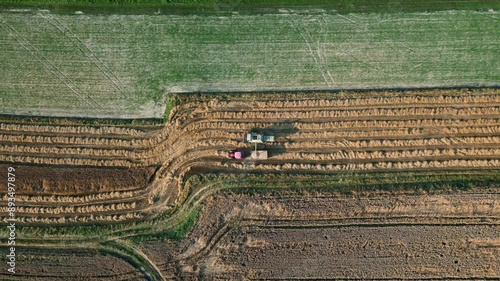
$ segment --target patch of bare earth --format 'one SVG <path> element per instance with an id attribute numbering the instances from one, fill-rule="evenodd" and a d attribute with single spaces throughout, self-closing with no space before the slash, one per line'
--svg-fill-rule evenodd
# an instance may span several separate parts
<path id="1" fill-rule="evenodd" d="M 61 167 L 55 166 L 39 166 L 15 165 L 18 188 L 17 194 L 46 195 L 85 195 L 99 192 L 122 191 L 137 189 L 148 184 L 149 180 L 153 176 L 155 169 L 151 167 L 131 168 L 82 167 L 77 167 L 65 166 Z M 0 169 L 6 171 L 8 167 L 13 165 L 0 164 Z"/>
<path id="2" fill-rule="evenodd" d="M 109 281 L 128 280 L 145 280 L 144 275 L 137 269 L 121 258 L 108 254 L 103 254 L 91 249 L 52 249 L 32 247 L 16 247 L 17 258 L 16 273 L 13 275 L 5 271 L 0 272 L 0 279 L 5 280 L 32 281 L 52 281 L 69 280 L 80 281 L 105 280 Z M 1 260 L 5 262 L 5 254 Z"/>

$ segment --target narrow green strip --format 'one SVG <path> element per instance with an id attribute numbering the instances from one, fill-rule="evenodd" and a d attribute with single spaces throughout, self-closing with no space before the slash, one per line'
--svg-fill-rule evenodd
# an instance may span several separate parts
<path id="1" fill-rule="evenodd" d="M 82 9 L 86 8 L 90 9 L 97 8 L 102 12 L 130 14 L 139 14 L 153 12 L 168 13 L 203 12 L 216 12 L 236 10 L 244 10 L 262 12 L 274 12 L 275 8 L 313 9 L 318 8 L 336 11 L 340 13 L 391 12 L 412 12 L 454 10 L 479 10 L 500 9 L 500 1 L 494 0 L 479 1 L 475 0 L 453 1 L 418 0 L 409 1 L 391 0 L 280 0 L 0 0 L 0 6 L 40 6 L 53 8 L 63 13 L 65 7 L 71 9 L 78 8 Z M 158 10 L 158 8 L 168 8 L 169 11 Z M 120 9 L 134 7 L 134 10 Z M 182 8 L 191 8 L 191 11 L 187 11 Z M 171 10 L 176 7 L 181 9 Z"/>

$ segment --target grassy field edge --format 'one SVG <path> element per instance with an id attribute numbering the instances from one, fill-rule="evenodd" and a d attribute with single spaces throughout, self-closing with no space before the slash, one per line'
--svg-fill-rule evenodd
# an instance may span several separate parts
<path id="1" fill-rule="evenodd" d="M 109 13 L 138 14 L 154 12 L 158 14 L 169 13 L 205 13 L 231 11 L 266 12 L 274 12 L 276 8 L 317 9 L 325 9 L 335 11 L 339 13 L 369 13 L 418 12 L 452 10 L 479 10 L 500 9 L 500 2 L 494 0 L 476 1 L 472 0 L 462 1 L 442 1 L 422 0 L 408 1 L 386 0 L 337 0 L 333 1 L 325 0 L 237 0 L 233 1 L 227 0 L 130 0 L 124 1 L 110 0 L 0 0 L 0 7 L 25 7 L 48 8 L 61 13 L 73 11 L 77 8 L 88 12 Z M 125 8 L 135 8 L 130 10 Z"/>

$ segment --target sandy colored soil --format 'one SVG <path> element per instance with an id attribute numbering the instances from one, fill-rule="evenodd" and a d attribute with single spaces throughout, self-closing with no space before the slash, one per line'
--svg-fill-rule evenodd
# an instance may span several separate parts
<path id="1" fill-rule="evenodd" d="M 55 126 L 6 123 L 0 125 L 0 160 L 7 165 L 12 162 L 19 170 L 18 178 L 20 185 L 18 200 L 23 209 L 19 209 L 19 222 L 35 224 L 81 223 L 134 220 L 161 213 L 181 203 L 184 181 L 191 174 L 212 171 L 275 173 L 330 173 L 338 171 L 364 171 L 497 169 L 500 165 L 500 91 L 493 89 L 472 90 L 453 90 L 405 92 L 318 93 L 313 100 L 311 94 L 269 94 L 229 96 L 184 96 L 185 104 L 174 109 L 171 118 L 164 128 L 149 130 L 115 127 L 91 127 L 60 125 Z M 275 135 L 276 143 L 259 146 L 269 151 L 270 158 L 265 161 L 233 160 L 227 159 L 227 151 L 238 148 L 249 152 L 254 146 L 243 143 L 242 134 L 251 130 Z"/>

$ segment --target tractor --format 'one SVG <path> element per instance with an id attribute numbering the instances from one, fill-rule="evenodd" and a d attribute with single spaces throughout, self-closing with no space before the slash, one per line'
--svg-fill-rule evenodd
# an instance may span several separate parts
<path id="1" fill-rule="evenodd" d="M 234 159 L 243 159 L 245 155 L 243 151 L 233 150 L 232 149 L 229 153 L 229 158 Z"/>

